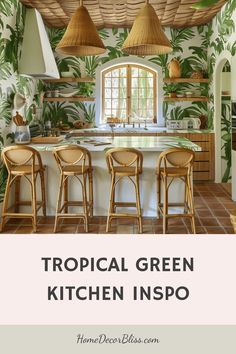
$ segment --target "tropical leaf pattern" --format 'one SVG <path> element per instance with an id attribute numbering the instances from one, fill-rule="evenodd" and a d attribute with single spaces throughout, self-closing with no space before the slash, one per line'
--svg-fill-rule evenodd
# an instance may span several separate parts
<path id="1" fill-rule="evenodd" d="M 27 98 L 27 105 L 21 113 L 25 115 L 35 96 L 35 83 L 33 79 L 21 76 L 17 74 L 18 66 L 18 60 L 20 56 L 20 52 L 23 35 L 25 15 L 25 7 L 17 0 L 1 0 L 0 3 L 0 144 L 4 145 L 13 141 L 14 135 L 11 130 L 11 120 L 13 112 L 13 101 L 15 92 L 20 92 L 25 94 Z M 6 170 L 0 164 L 0 201 L 2 200 L 6 181 Z"/>
<path id="2" fill-rule="evenodd" d="M 0 143 L 5 144 L 12 141 L 14 135 L 9 128 L 13 111 L 13 100 L 15 92 L 20 92 L 25 94 L 27 98 L 27 104 L 22 113 L 30 120 L 32 116 L 32 104 L 41 105 L 41 93 L 46 90 L 43 82 L 21 76 L 17 72 L 23 34 L 25 14 L 25 7 L 17 0 L 0 0 L 0 124 Z M 164 55 L 148 57 L 149 61 L 161 67 L 164 77 L 168 77 L 168 64 L 173 57 L 177 57 L 181 64 L 182 76 L 189 77 L 194 69 L 205 69 L 211 80 L 217 56 L 225 49 L 229 50 L 232 55 L 236 55 L 236 39 L 229 41 L 235 31 L 236 0 L 230 0 L 209 25 L 185 29 L 164 29 L 173 46 L 173 52 L 168 55 Z M 99 66 L 113 59 L 128 56 L 122 52 L 122 46 L 129 33 L 128 29 L 115 29 L 100 29 L 99 33 L 107 48 L 107 52 L 101 56 L 78 58 L 70 56 L 66 57 L 55 54 L 58 67 L 60 72 L 69 70 L 73 71 L 74 76 L 90 76 L 96 79 L 96 71 Z M 44 120 L 50 119 L 56 125 L 59 120 L 72 125 L 74 120 L 83 119 L 90 124 L 95 122 L 95 103 L 66 103 L 62 102 L 54 104 L 48 104 L 43 107 Z M 214 107 L 213 102 L 213 91 L 211 86 L 209 94 L 211 100 L 209 106 L 206 102 L 180 103 L 174 105 L 163 103 L 163 113 L 166 118 L 182 119 L 188 115 L 208 114 L 208 127 L 213 128 Z M 222 157 L 226 162 L 228 169 L 230 159 L 228 135 L 228 124 L 222 114 L 222 134 L 226 142 L 222 146 Z M 51 45 L 54 51 L 63 35 L 65 29 L 47 29 Z M 0 201 L 4 190 L 5 172 L 0 165 Z M 177 85 L 176 90 L 180 92 L 195 89 L 189 84 Z M 81 93 L 91 93 L 94 87 L 87 85 L 79 87 Z M 208 85 L 199 85 L 199 90 L 203 95 L 208 95 Z M 223 179 L 230 178 L 230 174 L 227 169 Z M 167 84 L 163 86 L 165 94 L 170 89 Z"/>
<path id="3" fill-rule="evenodd" d="M 208 48 L 208 73 L 211 80 L 212 81 L 213 74 L 217 57 L 222 51 L 227 50 L 234 56 L 236 55 L 236 43 L 235 36 L 231 35 L 235 33 L 236 13 L 236 0 L 229 0 L 226 4 L 216 16 L 210 24 L 208 24 L 207 39 L 209 43 Z M 221 119 L 222 143 L 221 145 L 222 149 L 222 182 L 228 182 L 231 178 L 231 125 L 230 106 L 230 102 L 226 100 L 222 100 Z M 209 94 L 210 98 L 210 103 L 208 107 L 208 111 L 211 112 L 211 115 L 208 114 L 208 125 L 211 118 L 213 121 L 214 109 L 213 82 L 210 86 Z M 229 71 L 230 69 L 226 66 L 223 71 Z"/>

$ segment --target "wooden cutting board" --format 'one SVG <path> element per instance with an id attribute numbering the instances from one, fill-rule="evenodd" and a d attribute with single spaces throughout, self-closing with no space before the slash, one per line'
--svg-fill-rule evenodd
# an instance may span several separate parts
<path id="1" fill-rule="evenodd" d="M 56 144 L 64 140 L 64 137 L 63 136 L 55 137 L 44 137 L 38 136 L 40 137 L 35 137 L 31 139 L 31 142 L 37 144 Z"/>

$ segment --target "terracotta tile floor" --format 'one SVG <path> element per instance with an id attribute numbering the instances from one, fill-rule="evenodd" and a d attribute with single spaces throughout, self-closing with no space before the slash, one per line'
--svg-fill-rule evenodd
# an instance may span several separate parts
<path id="1" fill-rule="evenodd" d="M 236 203 L 232 202 L 230 195 L 226 189 L 221 184 L 209 183 L 194 183 L 194 198 L 196 214 L 196 228 L 198 234 L 220 234 L 233 233 L 233 229 L 230 220 L 230 211 L 236 208 Z M 29 219 L 10 219 L 6 225 L 4 234 L 15 234 L 32 233 L 31 223 Z M 137 224 L 134 221 L 126 219 L 113 220 L 111 233 L 120 234 L 132 234 L 138 232 Z M 170 219 L 168 233 L 171 234 L 186 234 L 191 233 L 189 219 L 179 218 L 177 219 Z M 84 228 L 81 220 L 71 219 L 64 220 L 58 229 L 60 233 L 84 233 Z M 154 218 L 143 218 L 143 234 L 162 234 L 162 220 Z M 43 234 L 53 233 L 54 217 L 39 217 L 38 224 L 38 233 Z M 105 233 L 106 217 L 94 217 L 90 222 L 90 233 L 101 234 Z"/>

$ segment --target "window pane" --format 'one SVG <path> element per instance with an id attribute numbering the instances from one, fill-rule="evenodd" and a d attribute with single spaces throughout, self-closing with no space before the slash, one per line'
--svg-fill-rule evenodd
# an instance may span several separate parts
<path id="1" fill-rule="evenodd" d="M 126 118 L 126 110 L 121 110 L 120 113 L 120 119 L 125 120 Z"/>
<path id="2" fill-rule="evenodd" d="M 146 79 L 147 75 L 147 71 L 142 69 L 139 69 L 139 77 L 145 77 Z"/>
<path id="3" fill-rule="evenodd" d="M 105 109 L 108 110 L 106 109 L 111 109 L 111 99 L 106 99 L 105 102 Z"/>
<path id="4" fill-rule="evenodd" d="M 139 94 L 140 98 L 146 98 L 147 96 L 147 89 L 145 88 L 141 89 L 139 89 Z"/>
<path id="5" fill-rule="evenodd" d="M 154 82 L 153 78 L 148 78 L 147 81 L 147 86 L 149 87 L 153 87 L 154 83 Z"/>
<path id="6" fill-rule="evenodd" d="M 120 100 L 122 97 L 122 99 L 126 99 L 127 97 L 127 89 L 125 88 L 121 88 L 120 86 L 119 91 L 120 98 L 119 96 Z"/>
<path id="7" fill-rule="evenodd" d="M 153 89 L 149 88 L 147 88 L 147 95 L 146 93 L 147 97 L 146 95 L 147 98 L 152 98 L 153 100 Z"/>
<path id="8" fill-rule="evenodd" d="M 119 109 L 126 109 L 127 103 L 127 101 L 125 100 L 120 100 L 119 99 L 118 104 Z"/>
<path id="9" fill-rule="evenodd" d="M 132 78 L 132 88 L 137 88 L 138 86 L 138 79 L 136 78 Z"/>
<path id="10" fill-rule="evenodd" d="M 138 97 L 139 96 L 139 92 L 138 89 L 132 89 L 131 93 L 132 95 L 132 97 Z"/>
<path id="11" fill-rule="evenodd" d="M 119 98 L 119 90 L 117 89 L 112 89 L 112 99 L 117 98 L 115 99 Z"/>
<path id="12" fill-rule="evenodd" d="M 111 87 L 111 79 L 109 78 L 105 78 L 105 87 Z"/>
<path id="13" fill-rule="evenodd" d="M 117 70 L 113 70 L 112 73 L 112 77 L 119 77 L 119 69 L 115 69 Z"/>
<path id="14" fill-rule="evenodd" d="M 110 99 L 111 97 L 111 90 L 109 89 L 105 89 L 105 98 L 106 98 Z"/>
<path id="15" fill-rule="evenodd" d="M 119 79 L 117 78 L 112 78 L 112 87 L 114 88 L 118 88 L 119 86 Z"/>
<path id="16" fill-rule="evenodd" d="M 119 105 L 119 104 L 117 99 L 113 99 L 112 102 L 112 108 L 117 110 Z"/>
<path id="17" fill-rule="evenodd" d="M 135 67 L 134 66 L 131 70 L 131 73 L 132 77 L 138 77 L 139 75 L 139 69 Z"/>
<path id="18" fill-rule="evenodd" d="M 127 78 L 126 77 L 124 78 L 120 78 L 119 83 L 120 83 L 120 87 L 125 88 L 127 88 Z"/>
<path id="19" fill-rule="evenodd" d="M 138 84 L 139 82 L 139 87 L 142 88 L 147 86 L 147 79 L 145 78 L 139 78 Z"/>
<path id="20" fill-rule="evenodd" d="M 149 119 L 153 119 L 153 115 L 154 117 L 153 112 L 151 109 L 151 111 L 147 111 L 147 116 Z"/>
<path id="21" fill-rule="evenodd" d="M 138 109 L 139 101 L 138 99 L 132 99 L 131 102 L 131 106 L 132 110 L 134 110 Z"/>
<path id="22" fill-rule="evenodd" d="M 153 108 L 153 100 L 151 99 L 147 99 L 147 109 L 152 110 Z"/>
<path id="23" fill-rule="evenodd" d="M 126 77 L 127 75 L 127 68 L 125 67 L 121 68 L 119 70 L 119 76 L 122 77 Z"/>
<path id="24" fill-rule="evenodd" d="M 105 117 L 111 117 L 111 110 L 105 110 Z"/>

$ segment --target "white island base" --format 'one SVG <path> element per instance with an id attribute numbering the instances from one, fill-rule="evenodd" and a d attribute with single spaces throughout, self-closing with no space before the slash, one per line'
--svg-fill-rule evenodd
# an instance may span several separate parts
<path id="1" fill-rule="evenodd" d="M 111 141 L 112 145 L 107 145 L 95 146 L 91 144 L 87 144 L 83 142 L 85 138 L 73 138 L 59 145 L 74 144 L 79 140 L 81 145 L 91 151 L 93 168 L 94 206 L 94 216 L 106 216 L 109 204 L 110 180 L 110 176 L 108 172 L 105 157 L 105 150 L 112 147 L 133 147 L 139 149 L 143 154 L 143 172 L 140 178 L 140 188 L 142 215 L 148 217 L 157 217 L 157 200 L 156 179 L 155 170 L 156 172 L 157 160 L 161 151 L 171 147 L 186 147 L 196 151 L 202 150 L 195 144 L 184 138 L 174 137 L 118 137 L 112 138 L 96 138 L 96 140 L 108 142 Z M 47 167 L 46 176 L 47 215 L 55 215 L 55 209 L 57 200 L 59 184 L 59 172 L 52 151 L 55 146 L 47 145 L 31 145 L 40 152 L 43 162 Z M 118 184 L 116 188 L 116 201 L 128 202 L 135 201 L 134 187 L 128 179 L 123 179 Z M 169 189 L 169 203 L 183 203 L 184 195 L 184 186 L 182 180 L 174 180 Z M 69 186 L 69 199 L 74 200 L 82 200 L 81 188 L 79 182 L 73 179 Z M 25 185 L 21 190 L 21 198 L 25 199 L 29 188 Z M 135 208 L 129 208 L 128 212 L 135 212 Z"/>

